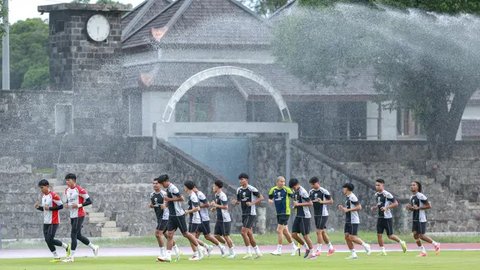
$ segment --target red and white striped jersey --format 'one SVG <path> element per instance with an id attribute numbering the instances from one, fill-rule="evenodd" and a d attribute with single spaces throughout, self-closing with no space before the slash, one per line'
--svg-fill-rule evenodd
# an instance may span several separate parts
<path id="1" fill-rule="evenodd" d="M 70 205 L 77 204 L 82 204 L 86 201 L 85 200 L 89 198 L 87 191 L 77 184 L 74 188 L 67 188 L 65 191 L 66 203 L 68 204 L 70 212 L 70 218 L 74 218 L 83 217 L 85 216 L 85 212 L 83 207 L 75 209 L 70 207 L 72 206 Z"/>
<path id="2" fill-rule="evenodd" d="M 51 207 L 58 206 L 62 205 L 62 202 L 60 196 L 54 192 L 49 192 L 47 195 L 43 194 L 42 199 L 41 205 L 40 205 L 42 208 L 46 206 Z M 59 210 L 52 210 L 54 211 L 49 210 L 43 211 L 44 217 L 44 224 L 58 224 L 60 223 L 59 214 Z"/>

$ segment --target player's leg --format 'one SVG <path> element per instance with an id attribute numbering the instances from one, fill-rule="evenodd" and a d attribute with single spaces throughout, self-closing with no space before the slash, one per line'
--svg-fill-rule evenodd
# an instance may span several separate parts
<path id="1" fill-rule="evenodd" d="M 274 255 L 278 256 L 282 254 L 282 248 L 284 232 L 285 226 L 281 224 L 281 221 L 280 216 L 277 215 L 277 230 L 276 228 L 277 236 L 277 249 L 270 253 L 273 255 Z"/>
<path id="2" fill-rule="evenodd" d="M 77 238 L 78 230 L 77 226 L 78 222 L 78 218 L 71 218 L 71 254 L 70 258 L 66 258 L 65 261 L 68 262 L 73 261 L 73 259 L 75 255 L 77 244 Z"/>
<path id="3" fill-rule="evenodd" d="M 438 255 L 440 252 L 440 243 L 439 243 L 435 241 L 431 238 L 426 235 L 426 222 L 420 222 L 420 227 L 419 238 L 426 242 L 427 242 L 433 245 L 435 250 L 436 255 Z"/>
<path id="4" fill-rule="evenodd" d="M 315 253 L 313 251 L 313 243 L 310 238 L 309 236 L 310 230 L 310 219 L 308 218 L 302 218 L 301 221 L 301 230 L 300 232 L 304 240 L 305 244 L 306 252 L 304 258 L 311 258 L 315 257 Z"/>
<path id="5" fill-rule="evenodd" d="M 285 238 L 289 244 L 290 244 L 292 249 L 291 254 L 293 256 L 295 256 L 300 248 L 298 247 L 293 238 L 288 228 L 288 218 L 287 219 L 285 223 L 283 233 L 285 237 Z M 286 216 L 288 217 L 290 216 Z"/>
<path id="6" fill-rule="evenodd" d="M 405 254 L 407 250 L 407 246 L 405 241 L 401 240 L 398 236 L 394 234 L 393 226 L 393 222 L 392 219 L 387 219 L 386 230 L 387 235 L 389 239 L 396 242 L 400 244 L 402 249 Z"/>
<path id="7" fill-rule="evenodd" d="M 314 218 L 316 230 L 317 243 L 317 247 L 315 253 L 316 256 L 320 256 L 321 254 L 322 247 L 324 243 L 323 235 L 322 230 L 322 216 L 316 216 Z"/>
<path id="8" fill-rule="evenodd" d="M 43 233 L 45 241 L 47 245 L 53 256 L 53 258 L 52 262 L 56 262 L 60 260 L 60 258 L 56 251 L 55 245 L 52 243 L 53 237 L 54 239 L 54 234 L 52 234 L 52 225 L 50 224 L 44 224 L 43 227 Z"/>
<path id="9" fill-rule="evenodd" d="M 320 225 L 323 242 L 328 245 L 328 251 L 327 256 L 330 256 L 334 254 L 335 250 L 328 236 L 327 231 L 327 227 L 326 225 L 328 220 L 328 216 L 322 216 L 321 224 Z"/>
<path id="10" fill-rule="evenodd" d="M 232 259 L 236 257 L 236 254 L 234 248 L 234 244 L 230 236 L 231 224 L 231 222 L 222 222 L 222 227 L 220 233 L 225 240 L 226 243 L 229 249 L 229 254 L 227 258 Z"/>
<path id="11" fill-rule="evenodd" d="M 304 240 L 300 237 L 301 227 L 301 218 L 297 217 L 295 217 L 292 228 L 292 238 L 296 240 L 295 241 L 302 246 L 306 245 L 305 244 Z"/>
<path id="12" fill-rule="evenodd" d="M 383 235 L 383 234 L 385 230 L 385 219 L 381 218 L 378 218 L 377 221 L 377 241 L 380 248 L 380 252 L 379 255 L 386 256 L 387 254 L 384 246 Z"/>
<path id="13" fill-rule="evenodd" d="M 93 244 L 88 238 L 82 235 L 81 231 L 83 227 L 84 217 L 79 217 L 76 225 L 77 227 L 77 239 L 84 244 L 91 248 L 94 254 L 95 257 L 96 255 L 97 257 L 99 248 L 98 246 Z"/>
<path id="14" fill-rule="evenodd" d="M 412 231 L 413 237 L 420 251 L 419 255 L 416 256 L 419 257 L 423 257 L 427 256 L 427 253 L 425 248 L 423 245 L 421 240 L 419 236 L 419 232 L 421 232 L 420 223 L 416 221 L 413 221 L 412 226 Z"/>

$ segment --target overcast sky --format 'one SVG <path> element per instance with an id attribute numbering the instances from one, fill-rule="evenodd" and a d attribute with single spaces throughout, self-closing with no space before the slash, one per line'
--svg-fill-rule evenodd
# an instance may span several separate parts
<path id="1" fill-rule="evenodd" d="M 24 20 L 28 18 L 36 18 L 40 17 L 44 19 L 48 19 L 48 14 L 40 15 L 37 10 L 37 6 L 41 5 L 45 5 L 61 3 L 67 3 L 72 1 L 70 0 L 9 0 L 9 18 L 11 24 L 19 20 Z M 144 0 L 116 0 L 121 3 L 126 4 L 132 4 L 134 7 Z M 90 3 L 95 3 L 97 0 L 91 0 Z"/>

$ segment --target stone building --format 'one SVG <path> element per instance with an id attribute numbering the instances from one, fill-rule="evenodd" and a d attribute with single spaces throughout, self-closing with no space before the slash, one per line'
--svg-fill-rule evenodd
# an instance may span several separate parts
<path id="1" fill-rule="evenodd" d="M 214 179 L 224 179 L 229 197 L 234 194 L 238 172 L 245 171 L 252 175 L 252 183 L 266 192 L 277 175 L 296 175 L 306 187 L 309 176 L 318 175 L 337 201 L 342 201 L 339 186 L 349 180 L 357 186 L 357 194 L 365 205 L 372 204 L 372 186 L 374 177 L 384 177 L 402 202 L 408 199 L 407 184 L 413 179 L 422 179 L 432 194 L 448 197 L 472 210 L 469 216 L 454 210 L 452 204 L 438 198 L 432 199 L 439 210 L 429 217 L 435 231 L 472 231 L 478 229 L 480 215 L 477 161 L 479 144 L 475 142 L 458 142 L 452 161 L 434 163 L 425 155 L 427 147 L 409 112 L 382 111 L 376 102 L 372 74 L 364 73 L 335 87 L 313 87 L 305 84 L 276 63 L 270 49 L 273 22 L 260 17 L 234 0 L 147 0 L 130 11 L 121 5 L 62 4 L 38 7 L 39 11 L 50 13 L 50 56 L 51 86 L 45 91 L 0 91 L 0 182 L 5 182 L 8 188 L 0 191 L 1 237 L 18 238 L 39 237 L 41 233 L 31 207 L 37 195 L 35 182 L 46 176 L 61 191 L 65 172 L 78 172 L 80 182 L 87 184 L 95 203 L 90 212 L 87 234 L 94 236 L 146 235 L 150 233 L 153 220 L 151 211 L 143 207 L 148 198 L 151 177 L 168 172 L 179 186 L 186 179 L 195 180 L 211 196 L 210 187 Z M 476 138 L 480 95 L 475 95 L 465 113 L 460 135 L 464 138 Z M 263 204 L 258 229 L 273 228 L 271 207 Z M 408 215 L 399 209 L 395 226 L 407 230 Z M 363 229 L 372 228 L 376 218 L 362 211 Z M 336 229 L 341 227 L 342 214 L 332 211 L 331 226 Z M 118 191 L 124 195 L 115 202 L 108 200 Z M 292 2 L 279 12 L 286 14 L 296 4 Z M 67 234 L 65 225 L 60 234 Z"/>

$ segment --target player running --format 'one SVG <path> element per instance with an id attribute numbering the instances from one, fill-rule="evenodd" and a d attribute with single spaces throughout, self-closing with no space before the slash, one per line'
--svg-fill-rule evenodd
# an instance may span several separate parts
<path id="1" fill-rule="evenodd" d="M 216 180 L 213 186 L 213 191 L 215 194 L 215 200 L 210 203 L 211 208 L 212 206 L 212 211 L 216 211 L 216 222 L 214 230 L 215 237 L 219 242 L 228 246 L 229 250 L 229 255 L 226 257 L 229 259 L 233 259 L 236 255 L 234 249 L 234 245 L 232 240 L 230 236 L 231 222 L 231 217 L 228 211 L 228 200 L 226 195 L 223 191 L 223 187 L 224 183 L 220 180 Z"/>
<path id="2" fill-rule="evenodd" d="M 172 250 L 174 243 L 173 237 L 176 230 L 179 229 L 184 237 L 188 239 L 192 247 L 194 255 L 190 260 L 198 260 L 204 255 L 199 252 L 197 239 L 191 234 L 187 231 L 187 227 L 185 217 L 185 212 L 182 207 L 182 203 L 184 199 L 179 190 L 176 186 L 171 183 L 168 175 L 164 174 L 159 177 L 160 184 L 166 189 L 167 195 L 164 200 L 167 204 L 169 212 L 169 219 L 167 227 L 167 251 L 165 257 L 158 257 L 157 260 L 163 262 L 171 262 L 171 258 Z"/>
<path id="3" fill-rule="evenodd" d="M 316 230 L 317 239 L 317 243 L 316 256 L 321 256 L 322 246 L 325 242 L 328 246 L 328 251 L 327 256 L 330 256 L 334 254 L 335 250 L 333 246 L 328 237 L 326 229 L 326 224 L 328 220 L 329 215 L 327 205 L 333 204 L 333 200 L 328 190 L 320 186 L 320 180 L 316 177 L 312 177 L 309 182 L 312 188 L 309 193 L 310 198 L 313 203 L 314 214 Z"/>
<path id="4" fill-rule="evenodd" d="M 166 234 L 169 216 L 169 212 L 164 199 L 167 195 L 165 191 L 162 190 L 159 178 L 155 178 L 153 181 L 153 191 L 150 196 L 150 203 L 149 207 L 154 209 L 156 215 L 157 221 L 157 226 L 155 231 L 155 235 L 160 249 L 160 257 L 166 257 L 166 250 L 165 243 L 163 237 L 167 238 Z M 179 250 L 177 246 L 174 241 L 173 251 L 178 261 L 179 257 Z"/>
<path id="5" fill-rule="evenodd" d="M 394 235 L 393 229 L 392 214 L 391 209 L 392 209 L 398 206 L 398 202 L 393 195 L 384 189 L 385 180 L 381 179 L 377 179 L 375 183 L 375 190 L 376 188 L 375 198 L 377 205 L 372 207 L 372 211 L 377 211 L 378 215 L 377 224 L 377 235 L 378 243 L 381 249 L 379 256 L 387 256 L 384 245 L 383 236 L 385 230 L 389 239 L 398 242 L 401 246 L 404 253 L 407 251 L 407 246 L 405 242 L 401 240 L 398 236 Z"/>
<path id="6" fill-rule="evenodd" d="M 300 244 L 304 246 L 306 250 L 305 253 L 304 258 L 313 259 L 317 257 L 313 251 L 312 253 L 313 244 L 309 236 L 310 230 L 310 223 L 311 215 L 309 207 L 312 205 L 308 192 L 301 186 L 298 179 L 292 178 L 289 182 L 289 186 L 294 192 L 293 196 L 294 202 L 293 206 L 296 210 L 296 214 L 292 228 L 292 237 Z M 302 233 L 303 239 L 298 235 Z"/>
<path id="7" fill-rule="evenodd" d="M 202 222 L 200 214 L 200 203 L 197 194 L 193 191 L 195 184 L 191 181 L 186 181 L 184 184 L 184 190 L 188 196 L 187 205 L 188 203 L 188 208 L 185 212 L 186 215 L 189 215 L 189 223 L 188 232 L 194 236 L 199 231 L 201 226 L 202 226 Z M 194 260 L 203 259 L 204 253 L 202 248 L 208 248 L 208 246 L 197 238 L 196 239 L 198 246 L 198 254 L 194 254 L 189 260 Z M 192 249 L 194 248 L 192 245 Z"/>
<path id="8" fill-rule="evenodd" d="M 425 248 L 422 243 L 422 240 L 426 242 L 431 243 L 434 247 L 436 254 L 438 255 L 440 251 L 440 243 L 436 242 L 429 237 L 425 235 L 426 231 L 426 224 L 427 222 L 425 210 L 430 209 L 431 206 L 426 196 L 422 193 L 422 184 L 416 180 L 411 183 L 410 190 L 413 195 L 410 199 L 410 203 L 406 207 L 407 210 L 412 211 L 413 215 L 413 219 L 412 228 L 413 236 L 417 244 L 420 249 L 420 254 L 416 257 L 426 257 L 427 253 Z"/>
<path id="9" fill-rule="evenodd" d="M 74 262 L 74 258 L 77 245 L 77 239 L 87 246 L 92 249 L 94 256 L 98 255 L 99 246 L 95 245 L 86 237 L 81 234 L 81 231 L 85 217 L 86 213 L 83 207 L 93 204 L 86 190 L 80 186 L 76 182 L 77 178 L 75 174 L 67 174 L 65 178 L 67 186 L 67 188 L 65 191 L 66 203 L 66 207 L 70 209 L 71 229 L 71 254 L 67 258 L 62 261 L 67 262 Z"/>
<path id="10" fill-rule="evenodd" d="M 346 196 L 345 206 L 341 205 L 338 205 L 339 210 L 345 213 L 346 217 L 344 230 L 346 242 L 351 252 L 351 256 L 350 256 L 345 259 L 359 259 L 354 248 L 354 243 L 358 244 L 363 246 L 368 256 L 371 254 L 371 249 L 370 245 L 366 243 L 357 236 L 358 228 L 360 221 L 358 211 L 362 210 L 362 207 L 356 196 L 353 192 L 354 188 L 354 185 L 350 183 L 347 183 L 342 186 L 344 195 Z"/>
<path id="11" fill-rule="evenodd" d="M 260 194 L 256 188 L 248 184 L 249 177 L 246 173 L 241 173 L 238 178 L 239 178 L 240 186 L 237 190 L 237 198 L 233 200 L 233 204 L 236 205 L 241 204 L 242 216 L 242 223 L 241 234 L 247 249 L 247 253 L 242 259 L 260 258 L 262 255 L 257 245 L 253 235 L 253 228 L 256 218 L 256 205 L 260 203 L 264 199 L 263 195 Z M 252 256 L 252 247 L 255 253 L 255 256 Z"/>
<path id="12" fill-rule="evenodd" d="M 34 206 L 38 211 L 43 211 L 44 220 L 43 231 L 45 241 L 49 249 L 53 255 L 53 260 L 50 262 L 59 262 L 61 261 L 60 257 L 57 253 L 55 246 L 60 246 L 66 249 L 66 257 L 70 256 L 70 245 L 64 243 L 59 240 L 55 239 L 55 235 L 60 223 L 59 214 L 59 210 L 63 209 L 63 204 L 59 195 L 52 191 L 50 191 L 49 183 L 46 179 L 39 180 L 38 186 L 40 189 L 42 197 L 41 203 L 37 202 Z"/>
<path id="13" fill-rule="evenodd" d="M 291 211 L 290 206 L 290 198 L 293 197 L 293 193 L 291 189 L 285 186 L 286 182 L 285 178 L 283 176 L 279 176 L 276 181 L 276 186 L 271 188 L 268 194 L 269 198 L 269 203 L 275 205 L 276 212 L 277 216 L 277 236 L 278 240 L 277 249 L 270 254 L 274 255 L 278 255 L 278 256 L 282 254 L 283 237 L 284 235 L 288 243 L 292 245 L 292 256 L 296 255 L 299 249 L 294 242 L 288 229 L 288 222 L 290 215 Z"/>
<path id="14" fill-rule="evenodd" d="M 206 196 L 202 191 L 198 190 L 198 186 L 194 185 L 193 192 L 197 195 L 199 202 L 200 211 L 199 212 L 201 220 L 201 224 L 198 229 L 195 233 L 196 238 L 198 239 L 201 232 L 204 236 L 204 238 L 220 249 L 221 255 L 224 256 L 225 252 L 225 246 L 218 241 L 211 233 L 210 225 L 209 208 L 210 206 Z M 205 244 L 208 257 L 210 256 L 213 246 Z"/>

